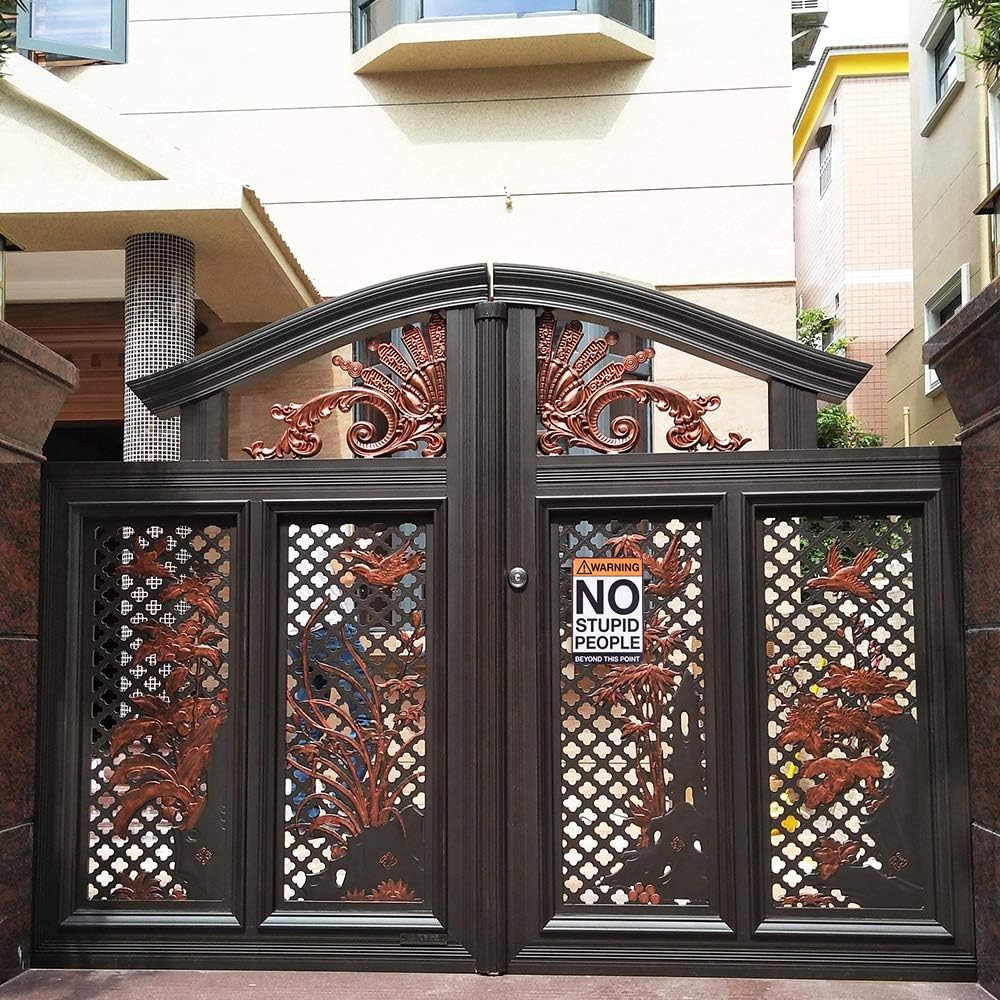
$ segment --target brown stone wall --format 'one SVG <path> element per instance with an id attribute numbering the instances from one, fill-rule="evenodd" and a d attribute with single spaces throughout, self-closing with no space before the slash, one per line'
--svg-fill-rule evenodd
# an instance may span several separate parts
<path id="1" fill-rule="evenodd" d="M 34 807 L 35 715 L 37 652 L 37 612 L 39 508 L 39 466 L 32 462 L 0 462 L 0 591 L 0 718 L 4 719 L 0 732 L 0 929 L 0 983 L 26 967 L 30 952 L 32 843 Z"/>
<path id="2" fill-rule="evenodd" d="M 40 466 L 42 446 L 67 395 L 78 386 L 78 371 L 72 364 L 0 319 L 0 721 L 0 959 L 0 984 L 27 967 L 30 957 L 36 739 L 35 731 L 37 676 L 40 504 Z"/>
<path id="3" fill-rule="evenodd" d="M 970 780 L 978 958 L 980 983 L 995 995 L 1000 996 L 1000 781 L 997 774 L 997 762 L 1000 758 L 1000 586 L 996 577 L 1000 566 L 1000 422 L 994 422 L 964 439 L 962 446 L 962 506 L 967 677 L 968 681 Z"/>
<path id="4" fill-rule="evenodd" d="M 970 786 L 978 967 L 980 985 L 1000 997 L 1000 781 L 997 776 L 997 761 L 1000 756 L 1000 586 L 997 579 L 1000 566 L 1000 278 L 989 285 L 925 344 L 923 361 L 934 366 L 960 426 L 962 482 L 961 499 Z"/>

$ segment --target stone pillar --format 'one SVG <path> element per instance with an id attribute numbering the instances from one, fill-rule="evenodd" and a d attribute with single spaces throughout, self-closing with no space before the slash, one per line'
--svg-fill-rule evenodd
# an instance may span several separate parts
<path id="1" fill-rule="evenodd" d="M 188 239 L 160 233 L 146 233 L 130 236 L 126 243 L 125 282 L 125 382 L 154 373 L 193 358 L 195 333 L 194 246 Z M 152 414 L 126 385 L 124 411 L 124 461 L 147 461 L 178 460 L 180 456 L 180 417 L 162 419 Z"/>
<path id="2" fill-rule="evenodd" d="M 42 446 L 66 396 L 79 385 L 76 367 L 8 324 L 0 320 L 0 721 L 0 959 L 0 983 L 21 971 L 28 963 L 31 932 L 31 905 L 32 841 L 34 822 L 35 726 L 39 572 L 40 466 Z"/>
<path id="3" fill-rule="evenodd" d="M 996 280 L 937 332 L 924 347 L 924 360 L 935 369 L 960 425 L 962 530 L 971 813 L 979 979 L 982 986 L 1000 997 L 1000 714 L 1000 284 Z"/>

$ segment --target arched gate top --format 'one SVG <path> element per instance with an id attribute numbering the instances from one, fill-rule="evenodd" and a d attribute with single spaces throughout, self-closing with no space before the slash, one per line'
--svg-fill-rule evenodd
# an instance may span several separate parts
<path id="1" fill-rule="evenodd" d="M 871 368 L 864 362 L 828 355 L 738 320 L 660 292 L 618 279 L 551 268 L 503 264 L 494 265 L 492 278 L 487 264 L 474 264 L 400 278 L 342 295 L 270 324 L 159 373 L 128 383 L 132 391 L 160 417 L 268 374 L 299 364 L 365 336 L 381 333 L 429 312 L 463 308 L 491 300 L 517 305 L 571 311 L 579 318 L 618 328 L 640 331 L 652 340 L 763 380 L 774 380 L 834 402 L 844 399 Z"/>

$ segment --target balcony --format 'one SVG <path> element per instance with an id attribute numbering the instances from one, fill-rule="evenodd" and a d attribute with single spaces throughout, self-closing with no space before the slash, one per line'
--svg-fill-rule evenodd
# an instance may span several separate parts
<path id="1" fill-rule="evenodd" d="M 647 60 L 653 57 L 653 0 L 358 0 L 354 10 L 354 71 L 359 74 L 615 61 Z"/>

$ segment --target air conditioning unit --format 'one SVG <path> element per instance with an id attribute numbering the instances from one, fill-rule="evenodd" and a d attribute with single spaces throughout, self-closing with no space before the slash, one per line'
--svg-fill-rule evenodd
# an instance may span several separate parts
<path id="1" fill-rule="evenodd" d="M 793 60 L 793 68 L 810 65 L 812 61 L 811 57 L 826 19 L 829 8 L 829 0 L 791 0 L 791 17 Z"/>

